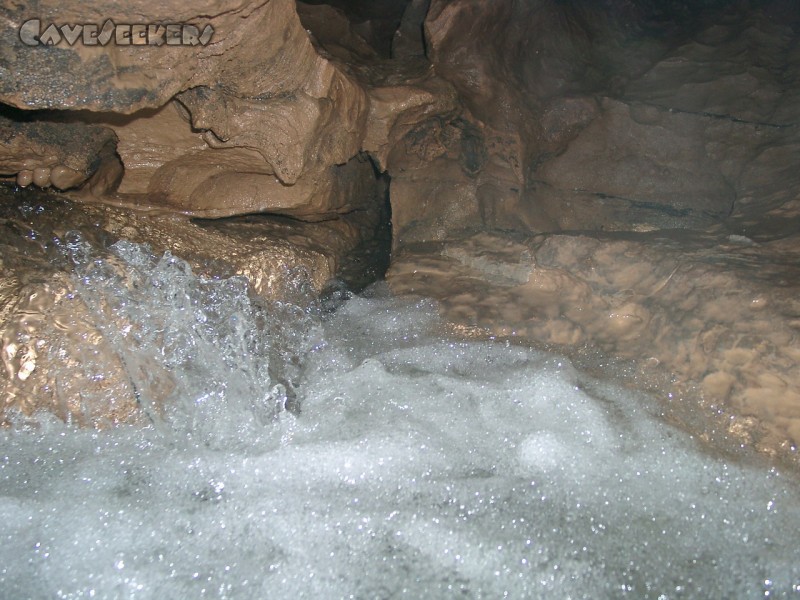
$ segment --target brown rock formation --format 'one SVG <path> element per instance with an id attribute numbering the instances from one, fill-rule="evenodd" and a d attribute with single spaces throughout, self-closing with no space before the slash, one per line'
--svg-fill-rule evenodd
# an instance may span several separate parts
<path id="1" fill-rule="evenodd" d="M 145 422 L 161 409 L 173 386 L 172 374 L 154 364 L 147 366 L 151 373 L 149 388 L 150 405 L 144 404 L 133 382 L 142 379 L 109 332 L 125 332 L 126 323 L 117 321 L 110 297 L 90 298 L 70 269 L 54 264 L 53 256 L 66 248 L 72 231 L 79 231 L 100 257 L 109 260 L 108 245 L 121 239 L 150 246 L 157 257 L 168 251 L 187 260 L 197 276 L 210 278 L 242 275 L 248 279 L 251 293 L 269 304 L 276 318 L 291 307 L 302 312 L 340 269 L 340 262 L 353 249 L 366 225 L 357 217 L 316 224 L 258 219 L 197 223 L 170 213 L 133 211 L 99 204 L 70 204 L 33 191 L 25 194 L 22 208 L 16 195 L 0 189 L 0 219 L 4 225 L 0 239 L 0 335 L 2 339 L 4 371 L 0 372 L 1 413 L 15 411 L 29 416 L 43 409 L 75 423 L 102 427 L 125 422 Z M 279 357 L 273 360 L 276 379 L 291 383 L 292 356 L 285 365 Z"/>
<path id="2" fill-rule="evenodd" d="M 213 148 L 242 148 L 254 151 L 252 167 L 259 172 L 270 171 L 285 185 L 292 185 L 305 173 L 322 173 L 332 165 L 343 164 L 359 152 L 367 111 L 364 91 L 347 75 L 316 53 L 299 20 L 291 0 L 275 0 L 263 3 L 240 3 L 225 7 L 198 7 L 194 14 L 170 4 L 136 10 L 154 24 L 167 20 L 213 27 L 214 35 L 208 46 L 100 46 L 68 45 L 28 47 L 21 43 L 17 31 L 26 20 L 21 9 L 6 6 L 4 37 L 13 41 L 6 59 L 0 66 L 4 73 L 0 99 L 21 108 L 52 108 L 133 113 L 148 108 L 160 108 L 180 93 L 180 102 L 188 110 L 193 128 L 202 132 L 205 143 Z M 92 21 L 124 23 L 130 7 L 123 14 L 113 6 L 96 6 L 89 10 L 62 4 L 38 7 L 53 21 L 83 23 Z M 149 145 L 163 149 L 172 147 L 172 157 L 187 150 L 185 142 L 174 140 L 172 131 L 151 129 Z M 68 86 L 63 76 L 67 71 L 77 77 Z M 26 71 L 39 73 L 40 78 L 21 78 Z M 144 188 L 141 183 L 122 187 Z M 78 90 L 77 94 L 67 96 L 67 90 Z M 145 147 L 140 152 L 153 153 Z"/>
<path id="3" fill-rule="evenodd" d="M 643 234 L 574 236 L 552 235 L 525 238 L 480 234 L 469 239 L 414 247 L 395 257 L 390 276 L 394 290 L 439 298 L 446 318 L 476 335 L 535 340 L 576 354 L 588 347 L 602 350 L 604 355 L 632 360 L 637 366 L 637 386 L 654 385 L 668 402 L 666 410 L 694 430 L 710 435 L 714 428 L 731 431 L 740 439 L 771 452 L 788 452 L 800 435 L 798 346 L 794 326 L 798 289 L 793 263 L 797 244 L 778 241 L 757 244 L 745 237 L 652 232 Z M 673 406 L 680 401 L 696 407 L 701 400 L 708 411 L 701 415 Z M 725 415 L 712 421 L 718 410 Z"/>
<path id="4" fill-rule="evenodd" d="M 727 416 L 700 427 L 697 413 L 678 419 L 696 431 L 726 430 L 769 451 L 791 455 L 799 442 L 797 348 L 791 251 L 796 247 L 798 176 L 796 96 L 800 78 L 795 54 L 800 15 L 786 3 L 701 16 L 689 27 L 676 4 L 656 19 L 651 6 L 639 2 L 639 14 L 599 13 L 597 4 L 537 2 L 524 4 L 434 0 L 424 26 L 436 71 L 456 86 L 489 155 L 467 185 L 456 167 L 412 165 L 392 182 L 393 215 L 401 215 L 395 236 L 396 251 L 389 277 L 395 290 L 438 297 L 449 320 L 474 334 L 518 337 L 574 349 L 588 346 L 639 364 L 639 385 L 645 380 L 690 404 L 705 402 L 707 417 L 720 410 Z M 561 230 L 633 232 L 616 236 L 531 234 Z M 435 158 L 459 164 L 453 152 L 441 152 Z M 704 233 L 658 233 L 662 230 L 690 228 Z M 421 180 L 404 188 L 412 173 Z M 437 171 L 443 195 L 432 182 Z M 425 190 L 414 202 L 413 188 Z M 481 227 L 494 233 L 473 235 Z"/>
<path id="5" fill-rule="evenodd" d="M 32 185 L 44 188 L 51 186 L 62 191 L 83 185 L 90 179 L 89 188 L 101 195 L 116 186 L 123 172 L 115 154 L 117 138 L 112 130 L 98 126 L 59 122 L 46 115 L 40 120 L 28 120 L 27 115 L 18 111 L 6 110 L 13 119 L 0 113 L 0 177 L 13 181 L 21 187 Z"/>

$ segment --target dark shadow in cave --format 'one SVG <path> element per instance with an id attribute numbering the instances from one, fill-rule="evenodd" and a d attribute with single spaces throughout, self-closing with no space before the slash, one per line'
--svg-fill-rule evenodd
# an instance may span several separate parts
<path id="1" fill-rule="evenodd" d="M 384 279 L 390 264 L 392 241 L 392 228 L 391 209 L 389 192 L 391 179 L 388 173 L 380 173 L 373 162 L 376 177 L 381 184 L 381 195 L 377 222 L 372 237 L 366 238 L 345 257 L 340 267 L 338 278 L 353 292 L 358 293 L 371 284 Z"/>
<path id="2" fill-rule="evenodd" d="M 410 0 L 305 0 L 303 4 L 312 5 L 328 5 L 342 11 L 350 22 L 357 33 L 383 58 L 389 58 L 391 54 L 393 37 L 399 26 Z"/>
<path id="3" fill-rule="evenodd" d="M 371 284 L 384 279 L 390 263 L 392 240 L 392 230 L 391 209 L 389 195 L 390 175 L 380 172 L 374 162 L 370 159 L 375 177 L 379 185 L 378 204 L 376 214 L 367 214 L 371 211 L 356 210 L 334 218 L 349 220 L 363 231 L 362 240 L 342 257 L 338 266 L 336 277 L 330 282 L 322 292 L 320 300 L 327 311 L 334 310 L 353 293 L 359 293 Z M 284 215 L 269 213 L 260 213 L 216 219 L 194 218 L 193 222 L 203 227 L 220 228 L 228 228 L 237 224 L 257 225 L 261 223 L 284 224 L 286 228 L 311 240 L 320 239 L 315 234 L 315 228 L 324 227 L 329 221 L 310 222 Z"/>

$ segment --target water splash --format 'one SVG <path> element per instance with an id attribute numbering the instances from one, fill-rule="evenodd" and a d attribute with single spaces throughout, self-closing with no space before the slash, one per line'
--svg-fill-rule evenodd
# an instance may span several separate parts
<path id="1" fill-rule="evenodd" d="M 253 296 L 246 277 L 206 278 L 195 275 L 187 262 L 167 252 L 159 258 L 146 246 L 124 241 L 115 242 L 106 253 L 97 250 L 79 232 L 70 232 L 57 244 L 68 275 L 59 286 L 36 290 L 29 294 L 6 345 L 4 360 L 17 393 L 52 393 L 59 412 L 96 426 L 130 403 L 160 430 L 188 443 L 210 445 L 254 442 L 287 403 L 287 385 L 271 375 L 271 370 L 287 374 L 292 369 L 270 364 L 271 358 L 291 362 L 294 353 L 302 350 L 304 320 L 295 316 L 294 339 L 286 339 L 279 350 L 273 347 L 274 317 L 266 304 Z M 289 306 L 277 305 L 276 312 L 289 310 Z M 307 316 L 300 307 L 291 307 L 302 316 Z"/>
<path id="2" fill-rule="evenodd" d="M 795 525 L 800 517 L 800 490 L 795 479 L 766 466 L 703 453 L 694 440 L 653 417 L 647 399 L 585 375 L 566 359 L 521 346 L 443 338 L 433 303 L 393 299 L 385 287 L 349 300 L 322 322 L 315 350 L 303 359 L 302 414 L 298 419 L 280 411 L 276 424 L 263 426 L 282 395 L 272 391 L 274 358 L 310 342 L 303 310 L 292 322 L 288 306 L 263 308 L 239 278 L 205 280 L 169 254 L 158 258 L 141 246 L 118 244 L 108 255 L 82 243 L 80 236 L 66 239 L 71 307 L 85 306 L 82 318 L 94 328 L 106 354 L 124 357 L 126 376 L 141 394 L 163 392 L 164 404 L 151 408 L 167 435 L 150 428 L 72 429 L 50 421 L 34 432 L 0 428 L 0 561 L 0 589 L 6 597 L 242 598 L 289 597 L 433 597 L 606 598 L 795 597 L 800 589 Z M 280 318 L 282 329 L 302 332 L 287 346 L 274 322 Z M 166 373 L 174 389 L 152 383 Z"/>

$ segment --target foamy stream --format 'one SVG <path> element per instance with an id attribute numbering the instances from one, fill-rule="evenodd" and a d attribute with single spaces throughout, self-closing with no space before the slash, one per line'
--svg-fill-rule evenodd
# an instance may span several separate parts
<path id="1" fill-rule="evenodd" d="M 684 433 L 663 423 L 652 400 L 579 373 L 564 357 L 500 343 L 456 341 L 445 337 L 432 303 L 394 299 L 380 284 L 326 317 L 284 307 L 278 315 L 248 296 L 244 279 L 199 279 L 179 258 L 151 256 L 144 247 L 122 242 L 101 258 L 76 235 L 64 247 L 74 266 L 69 280 L 131 380 L 122 385 L 145 410 L 147 424 L 97 430 L 77 427 L 43 415 L 35 427 L 25 419 L 0 433 L 0 598 L 502 598 L 719 598 L 800 597 L 800 487 L 793 477 L 761 463 L 710 455 Z M 42 332 L 52 352 L 77 353 L 72 339 L 57 328 Z M 292 388 L 302 411 L 284 411 Z M 80 353 L 84 375 L 90 376 L 93 363 Z"/>

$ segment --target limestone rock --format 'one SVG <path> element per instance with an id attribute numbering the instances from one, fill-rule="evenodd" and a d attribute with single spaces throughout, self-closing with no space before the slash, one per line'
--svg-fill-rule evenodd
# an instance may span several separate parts
<path id="1" fill-rule="evenodd" d="M 662 399 L 676 398 L 664 409 L 687 428 L 707 436 L 720 426 L 740 441 L 783 456 L 800 442 L 800 353 L 796 340 L 797 283 L 785 261 L 797 253 L 797 238 L 760 244 L 742 236 L 652 233 L 617 235 L 551 235 L 534 238 L 481 234 L 456 240 L 410 246 L 396 256 L 388 277 L 394 291 L 432 297 L 440 301 L 442 314 L 462 332 L 475 336 L 500 336 L 554 345 L 577 357 L 585 347 L 602 349 L 603 355 L 634 361 L 637 386 L 652 386 Z M 756 418 L 748 427 L 739 427 L 747 417 Z"/>
<path id="2" fill-rule="evenodd" d="M 196 275 L 210 279 L 238 275 L 246 276 L 250 294 L 269 304 L 276 318 L 291 318 L 280 311 L 301 313 L 310 307 L 350 253 L 363 239 L 363 233 L 376 225 L 376 215 L 362 215 L 316 224 L 255 218 L 199 224 L 169 212 L 140 212 L 93 203 L 73 204 L 30 189 L 15 193 L 1 189 L 0 216 L 4 225 L 0 237 L 0 335 L 4 368 L 0 373 L 0 421 L 10 418 L 12 410 L 35 419 L 35 411 L 46 411 L 77 425 L 105 427 L 121 423 L 144 423 L 158 415 L 173 386 L 172 374 L 156 364 L 135 364 L 113 336 L 125 331 L 126 326 L 108 297 L 88 295 L 65 257 L 76 232 L 112 267 L 117 260 L 107 252 L 110 244 L 121 239 L 149 246 L 157 257 L 166 252 L 187 260 Z M 297 362 L 291 336 L 298 337 L 296 314 L 281 357 L 270 358 L 270 369 L 291 381 Z M 131 373 L 132 368 L 148 370 L 148 393 L 152 403 L 143 403 L 139 373 Z"/>
<path id="3" fill-rule="evenodd" d="M 316 49 L 322 51 L 340 62 L 343 66 L 374 61 L 380 59 L 379 53 L 358 33 L 343 11 L 327 4 L 312 5 L 298 2 L 297 7 L 298 15 L 303 25 L 309 33 Z"/>
<path id="4" fill-rule="evenodd" d="M 332 7 L 349 21 L 349 28 L 371 46 L 381 59 L 386 59 L 390 57 L 392 36 L 399 26 L 405 10 L 410 0 L 372 0 L 368 2 L 345 0 L 308 0 L 304 3 L 308 8 L 307 13 L 319 11 L 323 14 L 330 14 L 329 8 Z M 298 11 L 303 12 L 303 8 L 299 7 Z"/>
<path id="5" fill-rule="evenodd" d="M 255 150 L 283 183 L 291 186 L 305 173 L 345 162 L 358 152 L 366 118 L 366 101 L 364 92 L 344 76 L 331 68 L 326 89 L 318 98 L 302 92 L 266 101 L 243 99 L 207 88 L 194 88 L 180 95 L 179 100 L 191 112 L 193 128 L 205 131 L 204 139 L 211 148 L 244 148 Z"/>
<path id="6" fill-rule="evenodd" d="M 217 150 L 212 149 L 185 155 L 161 167 L 150 180 L 149 195 L 176 210 L 199 217 L 214 218 L 243 214 L 263 212 L 289 215 L 307 220 L 325 220 L 356 210 L 377 211 L 381 201 L 380 185 L 370 161 L 365 157 L 356 157 L 344 165 L 330 167 L 318 173 L 310 173 L 291 186 L 285 186 L 266 166 L 259 169 L 251 151 L 243 149 Z"/>
<path id="7" fill-rule="evenodd" d="M 22 120 L 18 112 L 10 111 L 17 119 L 12 119 L 0 114 L 0 175 L 13 180 L 22 187 L 32 184 L 42 188 L 52 186 L 62 191 L 81 186 L 100 169 L 103 162 L 118 163 L 114 155 L 117 138 L 111 129 L 98 126 L 85 126 L 81 124 Z M 105 189 L 110 189 L 119 181 L 115 176 Z"/>
<path id="8" fill-rule="evenodd" d="M 736 195 L 735 186 L 718 160 L 724 155 L 731 164 L 726 171 L 742 170 L 745 158 L 741 150 L 746 137 L 758 132 L 738 132 L 739 126 L 703 117 L 642 109 L 606 99 L 602 104 L 602 115 L 592 121 L 568 147 L 564 153 L 543 164 L 533 175 L 536 179 L 554 188 L 623 199 L 642 205 L 659 206 L 667 210 L 708 215 L 719 219 L 730 214 Z M 713 147 L 718 149 L 713 155 L 708 152 Z"/>
<path id="9" fill-rule="evenodd" d="M 455 86 L 472 119 L 499 136 L 518 136 L 514 168 L 507 160 L 503 171 L 520 171 L 512 187 L 486 175 L 487 189 L 495 188 L 482 203 L 481 213 L 487 225 L 521 232 L 566 229 L 646 230 L 667 227 L 707 227 L 739 213 L 751 228 L 756 219 L 749 208 L 756 195 L 772 207 L 791 204 L 793 193 L 770 183 L 793 177 L 788 166 L 796 161 L 794 84 L 798 79 L 798 56 L 791 41 L 796 12 L 779 5 L 749 11 L 711 9 L 690 14 L 674 3 L 661 10 L 648 3 L 614 3 L 614 10 L 603 11 L 588 3 L 556 3 L 545 0 L 523 4 L 502 1 L 489 4 L 465 0 L 433 0 L 425 24 L 426 39 L 436 72 Z"/>
<path id="10" fill-rule="evenodd" d="M 68 138 L 81 122 L 114 130 L 119 140 L 117 151 L 125 171 L 118 193 L 124 197 L 110 200 L 150 206 L 159 202 L 195 215 L 222 216 L 267 210 L 317 220 L 362 206 L 376 197 L 369 189 L 376 177 L 354 156 L 368 151 L 383 171 L 390 148 L 419 123 L 434 116 L 454 117 L 459 112 L 454 88 L 432 73 L 423 60 L 409 66 L 381 62 L 379 54 L 365 42 L 342 12 L 331 7 L 296 5 L 290 0 L 264 2 L 232 2 L 224 6 L 198 6 L 196 11 L 171 4 L 139 7 L 138 18 L 162 23 L 168 14 L 170 21 L 213 28 L 213 37 L 207 44 L 167 46 L 84 45 L 81 41 L 33 48 L 24 45 L 17 34 L 25 16 L 15 7 L 4 7 L 7 18 L 3 35 L 10 41 L 6 59 L 0 66 L 9 74 L 0 90 L 0 100 L 25 108 L 81 109 L 73 115 L 59 112 L 59 119 L 72 124 L 64 133 Z M 49 20 L 61 22 L 103 20 L 123 24 L 126 17 L 113 7 L 100 5 L 87 12 L 80 7 L 62 3 L 41 7 Z M 22 159 L 22 182 L 35 170 L 55 167 Z M 69 64 L 77 79 L 66 85 L 62 66 Z M 26 69 L 42 74 L 42 78 L 19 78 Z M 5 169 L 10 178 L 18 177 L 15 164 Z M 107 173 L 99 179 L 110 188 L 113 178 Z M 49 61 L 45 70 L 38 61 Z"/>
<path id="11" fill-rule="evenodd" d="M 318 59 L 297 19 L 293 3 L 287 0 L 256 2 L 245 0 L 197 3 L 190 6 L 172 1 L 155 4 L 143 0 L 123 8 L 112 2 L 98 3 L 88 7 L 81 3 L 47 1 L 38 3 L 37 11 L 42 21 L 42 29 L 51 23 L 96 24 L 101 28 L 109 20 L 114 24 L 130 23 L 132 14 L 147 24 L 172 23 L 195 25 L 201 29 L 210 24 L 214 35 L 207 45 L 119 45 L 113 41 L 104 45 L 87 46 L 80 40 L 71 46 L 65 40 L 57 45 L 29 47 L 22 43 L 18 30 L 32 16 L 24 6 L 12 4 L 4 5 L 2 38 L 7 49 L 0 67 L 2 73 L 0 93 L 4 100 L 21 108 L 72 108 L 129 113 L 145 108 L 162 106 L 180 91 L 200 85 L 222 85 L 241 95 L 267 94 L 301 88 L 319 68 Z M 267 35 L 270 30 L 283 31 L 285 35 Z"/>
<path id="12" fill-rule="evenodd" d="M 129 115 L 114 115 L 107 113 L 97 115 L 97 121 L 112 129 L 118 138 L 116 150 L 124 167 L 124 175 L 117 191 L 121 194 L 146 194 L 151 180 L 156 171 L 167 163 L 189 154 L 196 153 L 208 148 L 201 132 L 192 129 L 188 115 L 177 101 L 173 101 L 158 109 L 148 109 Z M 250 169 L 255 165 L 263 169 L 262 161 L 260 155 L 254 155 L 250 163 Z"/>
<path id="13" fill-rule="evenodd" d="M 231 2 L 224 6 L 196 6 L 196 11 L 171 3 L 120 10 L 107 4 L 86 7 L 62 3 L 39 5 L 41 13 L 57 23 L 124 22 L 134 13 L 152 23 L 174 22 L 212 26 L 214 35 L 210 44 L 190 46 L 85 46 L 80 42 L 31 48 L 22 43 L 17 32 L 25 18 L 21 8 L 3 7 L 5 28 L 0 34 L 9 46 L 1 65 L 0 100 L 24 108 L 52 108 L 133 113 L 146 108 L 160 108 L 181 92 L 181 102 L 190 110 L 193 127 L 204 132 L 206 142 L 215 147 L 242 147 L 255 149 L 283 183 L 293 184 L 303 173 L 346 162 L 359 151 L 366 111 L 364 92 L 356 83 L 316 52 L 300 22 L 292 0 L 272 0 L 268 2 Z"/>
<path id="14" fill-rule="evenodd" d="M 374 87 L 369 91 L 370 108 L 363 148 L 374 156 L 379 166 L 384 169 L 389 168 L 388 155 L 397 143 L 412 130 L 432 117 L 451 118 L 456 116 L 458 107 L 453 87 L 431 73 L 427 73 L 422 77 L 404 81 L 398 85 L 382 85 Z"/>
<path id="15" fill-rule="evenodd" d="M 423 33 L 424 22 L 430 7 L 431 0 L 411 0 L 403 14 L 401 21 L 392 39 L 392 58 L 408 58 L 425 56 L 425 42 Z"/>

